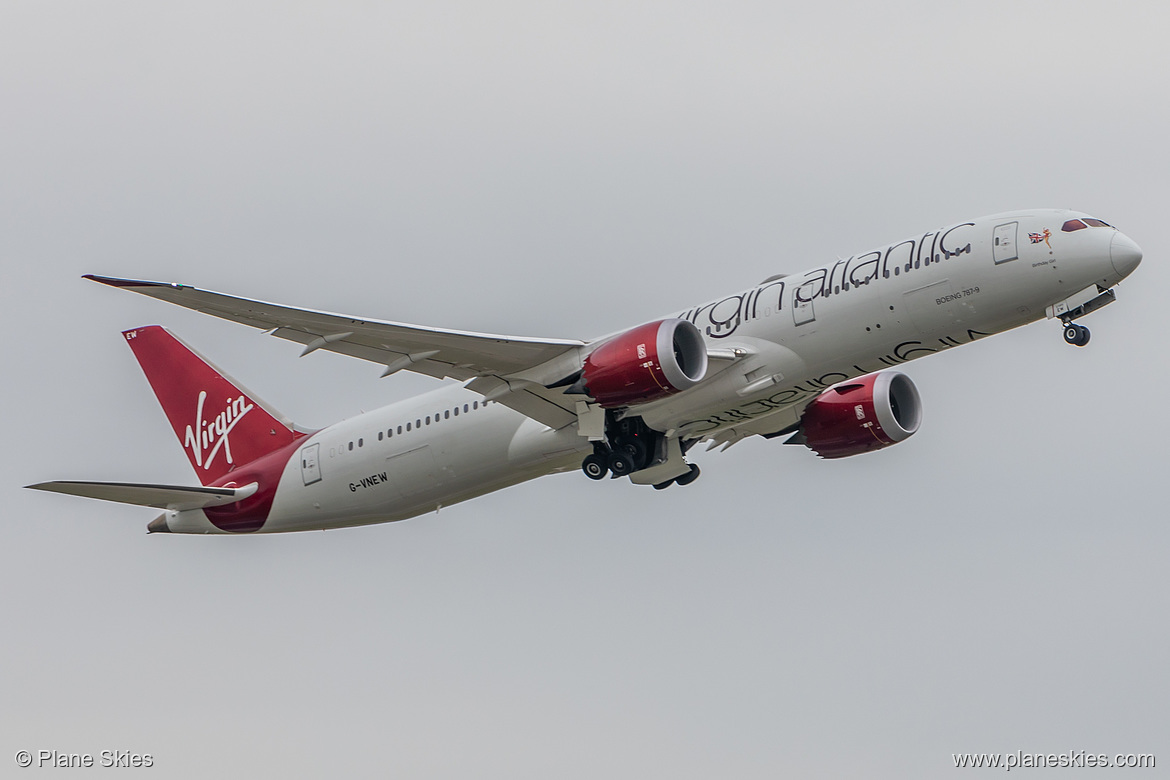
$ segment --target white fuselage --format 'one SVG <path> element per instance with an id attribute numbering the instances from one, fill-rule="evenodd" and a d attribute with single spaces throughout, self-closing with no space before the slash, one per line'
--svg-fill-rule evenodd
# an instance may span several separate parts
<path id="1" fill-rule="evenodd" d="M 1051 316 L 1055 305 L 1115 284 L 1134 269 L 1111 262 L 1111 244 L 1120 232 L 1102 226 L 1062 233 L 1064 221 L 1085 215 L 1069 211 L 1039 210 L 997 215 L 955 225 L 768 282 L 676 314 L 701 329 L 713 358 L 706 380 L 687 391 L 639 406 L 634 411 L 654 430 L 690 439 L 772 433 L 795 425 L 806 404 L 831 385 Z M 335 424 L 305 438 L 283 473 L 263 532 L 321 529 L 405 519 L 549 473 L 575 469 L 593 446 L 572 424 L 556 431 L 459 385 L 452 385 Z M 167 525 L 174 532 L 219 532 L 199 510 L 167 513 Z"/>

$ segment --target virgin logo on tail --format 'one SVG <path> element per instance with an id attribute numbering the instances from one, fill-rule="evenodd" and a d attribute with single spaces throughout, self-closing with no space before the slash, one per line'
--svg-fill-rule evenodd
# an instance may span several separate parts
<path id="1" fill-rule="evenodd" d="M 184 440 L 184 446 L 190 448 L 197 466 L 208 469 L 218 452 L 223 449 L 228 464 L 234 463 L 228 437 L 230 432 L 254 406 L 243 394 L 234 399 L 228 397 L 226 409 L 211 420 L 205 420 L 203 416 L 204 406 L 207 395 L 206 391 L 201 391 L 198 398 L 195 426 L 187 425 Z"/>

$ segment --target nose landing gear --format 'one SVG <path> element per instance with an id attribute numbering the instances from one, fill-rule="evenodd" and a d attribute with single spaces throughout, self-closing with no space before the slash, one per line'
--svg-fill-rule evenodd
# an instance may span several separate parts
<path id="1" fill-rule="evenodd" d="M 1065 323 L 1064 332 L 1064 338 L 1067 344 L 1082 347 L 1089 343 L 1091 334 L 1089 330 L 1085 327 L 1069 321 Z"/>
<path id="2" fill-rule="evenodd" d="M 1064 340 L 1071 345 L 1082 347 L 1088 344 L 1090 339 L 1090 331 L 1083 326 L 1075 324 L 1074 320 L 1081 318 L 1115 301 L 1117 296 L 1113 289 L 1105 289 L 1096 285 L 1097 295 L 1075 306 L 1068 307 L 1073 303 L 1093 293 L 1093 288 L 1089 288 L 1060 304 L 1055 305 L 1047 310 L 1048 316 L 1059 316 L 1064 324 Z"/>

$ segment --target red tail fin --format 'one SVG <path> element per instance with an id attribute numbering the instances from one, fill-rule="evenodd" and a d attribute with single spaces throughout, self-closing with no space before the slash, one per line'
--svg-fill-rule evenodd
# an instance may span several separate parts
<path id="1" fill-rule="evenodd" d="M 234 470 L 292 442 L 297 436 L 288 422 L 230 379 L 161 326 L 149 326 L 123 332 L 202 483 L 207 486 Z"/>

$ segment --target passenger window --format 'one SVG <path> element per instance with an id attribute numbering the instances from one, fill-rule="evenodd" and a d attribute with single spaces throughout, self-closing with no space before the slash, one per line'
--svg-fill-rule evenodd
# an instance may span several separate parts
<path id="1" fill-rule="evenodd" d="M 454 409 L 454 415 L 457 417 L 459 414 L 459 409 L 460 408 L 456 407 Z"/>
<path id="2" fill-rule="evenodd" d="M 379 431 L 378 436 L 378 440 L 381 441 L 383 440 L 383 432 Z"/>
<path id="3" fill-rule="evenodd" d="M 431 421 L 431 417 L 429 416 L 428 415 L 425 419 L 426 421 L 426 425 L 430 425 Z"/>
<path id="4" fill-rule="evenodd" d="M 403 428 L 400 424 L 397 428 L 397 433 L 401 435 L 403 432 Z M 409 430 L 409 425 L 408 423 L 407 430 Z"/>
<path id="5" fill-rule="evenodd" d="M 479 403 L 480 402 L 477 401 L 473 402 L 472 407 L 474 409 L 478 409 L 479 405 Z"/>
<path id="6" fill-rule="evenodd" d="M 408 431 L 408 432 L 412 430 L 412 424 L 408 422 L 406 425 L 406 431 Z"/>
<path id="7" fill-rule="evenodd" d="M 1084 229 L 1087 227 L 1085 223 L 1078 219 L 1072 219 L 1065 222 L 1062 227 L 1062 232 L 1072 232 L 1077 230 Z"/>
<path id="8" fill-rule="evenodd" d="M 351 452 L 354 448 L 354 444 L 351 440 L 348 444 L 348 448 Z"/>
<path id="9" fill-rule="evenodd" d="M 362 447 L 364 442 L 362 438 L 359 438 L 358 443 L 358 447 Z"/>
<path id="10" fill-rule="evenodd" d="M 449 419 L 450 417 L 450 410 L 446 410 L 444 413 L 444 419 Z"/>
<path id="11" fill-rule="evenodd" d="M 463 406 L 463 410 L 465 413 L 469 411 L 469 407 L 468 404 L 464 404 Z"/>
<path id="12" fill-rule="evenodd" d="M 416 419 L 415 424 L 415 428 L 417 429 L 422 427 L 422 423 L 421 419 Z"/>

